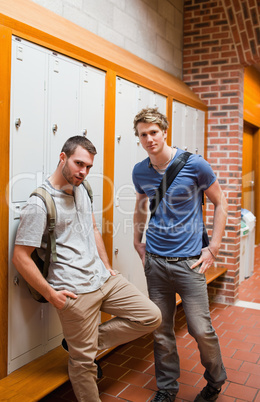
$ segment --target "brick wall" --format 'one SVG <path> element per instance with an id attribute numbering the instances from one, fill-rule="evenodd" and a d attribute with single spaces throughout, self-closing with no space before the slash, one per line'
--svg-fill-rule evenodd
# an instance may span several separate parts
<path id="1" fill-rule="evenodd" d="M 185 1 L 184 10 L 184 40 L 183 63 L 183 80 L 208 104 L 208 148 L 207 157 L 217 175 L 221 185 L 228 199 L 229 207 L 229 214 L 223 244 L 219 254 L 218 264 L 228 268 L 228 272 L 225 276 L 224 280 L 215 287 L 210 289 L 210 294 L 215 296 L 217 300 L 225 302 L 233 302 L 237 295 L 237 286 L 239 271 L 239 248 L 240 206 L 242 151 L 242 140 L 241 119 L 243 108 L 240 100 L 243 99 L 242 72 L 224 12 L 219 1 Z M 207 226 L 211 231 L 213 210 L 212 205 L 208 205 L 207 212 Z M 228 186 L 232 186 L 232 198 L 228 190 Z M 228 162 L 232 157 L 233 163 Z"/>
<path id="2" fill-rule="evenodd" d="M 217 176 L 227 198 L 229 206 L 228 218 L 224 237 L 217 264 L 229 268 L 225 276 L 215 282 L 209 289 L 210 296 L 216 301 L 227 303 L 234 303 L 238 296 L 239 273 L 240 235 L 241 204 L 242 174 L 243 109 L 243 80 L 244 66 L 254 62 L 259 62 L 260 48 L 259 23 L 259 12 L 256 0 L 245 1 L 227 0 L 184 0 L 184 38 L 183 61 L 183 79 L 190 87 L 208 106 L 208 140 L 207 157 Z M 207 225 L 210 235 L 212 228 L 213 206 L 207 203 Z"/>

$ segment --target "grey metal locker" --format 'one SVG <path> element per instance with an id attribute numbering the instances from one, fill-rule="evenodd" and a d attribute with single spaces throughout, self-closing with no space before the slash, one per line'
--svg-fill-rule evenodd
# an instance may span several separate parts
<path id="1" fill-rule="evenodd" d="M 23 41 L 18 38 L 13 38 L 12 45 L 12 63 L 11 104 L 11 118 L 10 122 L 11 142 L 11 152 L 12 156 L 11 161 L 10 181 L 11 201 L 16 202 L 26 201 L 33 189 L 37 187 L 38 183 L 42 181 L 42 176 L 44 161 L 44 140 L 46 96 L 45 86 L 47 75 L 47 56 L 45 52 L 38 47 L 27 42 Z"/>
<path id="2" fill-rule="evenodd" d="M 9 308 L 8 315 L 9 319 L 8 330 L 8 373 L 29 362 L 43 353 L 43 341 L 42 324 L 43 320 L 42 307 L 30 297 L 26 284 L 22 277 L 18 274 L 11 261 L 15 236 L 19 220 L 21 208 L 31 193 L 43 179 L 43 173 L 45 141 L 44 137 L 46 100 L 45 85 L 47 76 L 47 55 L 41 48 L 27 42 L 13 37 L 12 44 L 11 98 L 10 133 L 10 151 L 9 232 Z"/>
<path id="3" fill-rule="evenodd" d="M 79 108 L 78 98 L 79 94 L 79 81 L 80 71 L 78 63 L 66 57 L 54 53 L 49 56 L 49 70 L 48 93 L 48 120 L 47 131 L 48 135 L 47 172 L 49 175 L 56 169 L 62 146 L 69 137 L 79 134 L 79 118 L 78 114 Z"/>
<path id="4" fill-rule="evenodd" d="M 186 105 L 179 102 L 173 101 L 172 131 L 172 144 L 184 150 L 187 150 L 192 153 L 196 154 L 200 154 L 204 157 L 204 143 L 205 121 L 205 112 L 191 107 Z"/>
<path id="5" fill-rule="evenodd" d="M 113 245 L 114 254 L 113 257 L 113 267 L 121 272 L 128 280 L 134 284 L 145 294 L 147 294 L 147 287 L 142 264 L 138 255 L 133 246 L 133 216 L 135 204 L 135 189 L 132 180 L 132 170 L 135 164 L 146 158 L 147 154 L 143 149 L 138 139 L 134 134 L 133 127 L 133 121 L 136 114 L 144 107 L 152 107 L 156 106 L 156 102 L 159 104 L 162 112 L 166 113 L 166 98 L 147 89 L 139 86 L 123 79 L 117 78 L 116 105 L 115 155 L 114 185 L 115 189 L 114 216 L 113 224 L 114 228 Z"/>
<path id="6" fill-rule="evenodd" d="M 105 92 L 105 81 L 106 73 L 90 66 L 82 65 L 80 67 L 80 80 L 79 103 L 79 130 L 78 134 L 83 134 L 93 143 L 97 150 L 94 160 L 94 164 L 89 173 L 88 180 L 91 185 L 93 191 L 94 197 L 93 207 L 98 228 L 102 231 L 103 194 L 103 170 L 104 148 L 104 114 Z"/>
<path id="7" fill-rule="evenodd" d="M 203 156 L 204 156 L 204 148 L 205 128 L 205 112 L 200 110 L 197 110 L 196 121 L 196 147 L 195 152 Z"/>
<path id="8" fill-rule="evenodd" d="M 184 104 L 177 102 L 173 101 L 172 114 L 173 112 L 172 119 L 172 145 L 178 147 L 182 149 L 185 149 L 185 119 L 186 109 Z"/>
<path id="9" fill-rule="evenodd" d="M 63 336 L 59 319 L 55 308 L 50 304 L 41 304 L 33 300 L 29 293 L 26 283 L 13 266 L 11 261 L 15 236 L 19 221 L 20 211 L 32 191 L 42 183 L 43 179 L 56 169 L 62 145 L 68 137 L 83 133 L 83 129 L 88 129 L 87 135 L 97 148 L 98 152 L 90 181 L 94 191 L 97 195 L 94 202 L 99 216 L 100 226 L 102 221 L 103 161 L 105 73 L 96 69 L 84 66 L 83 63 L 55 54 L 51 51 L 18 38 L 13 38 L 11 82 L 12 90 L 10 124 L 10 188 L 9 203 L 10 207 L 9 222 L 9 294 L 8 369 L 9 373 L 59 345 Z"/>

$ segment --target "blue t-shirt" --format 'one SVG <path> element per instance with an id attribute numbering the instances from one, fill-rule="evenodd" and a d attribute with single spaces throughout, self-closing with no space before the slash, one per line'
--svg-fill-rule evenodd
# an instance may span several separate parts
<path id="1" fill-rule="evenodd" d="M 216 177 L 208 162 L 204 160 L 202 156 L 198 155 L 192 154 L 185 165 L 175 178 L 158 207 L 154 216 L 149 223 L 146 233 L 146 250 L 151 253 L 163 256 L 174 257 L 187 257 L 199 255 L 201 251 L 202 245 L 203 222 L 202 215 L 202 192 L 210 187 L 215 182 Z M 145 194 L 149 197 L 150 201 L 155 194 L 155 190 L 159 187 L 162 177 L 153 167 L 150 167 L 150 159 L 147 158 L 134 166 L 133 173 L 133 181 L 136 191 L 141 194 Z M 171 163 L 184 151 L 178 149 Z"/>

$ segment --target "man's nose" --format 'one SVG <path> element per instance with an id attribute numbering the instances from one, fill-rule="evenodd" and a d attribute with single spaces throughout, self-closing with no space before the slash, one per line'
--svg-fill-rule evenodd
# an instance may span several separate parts
<path id="1" fill-rule="evenodd" d="M 89 171 L 89 167 L 85 166 L 87 167 L 82 167 L 80 170 L 80 174 L 84 175 L 85 177 L 87 175 Z"/>

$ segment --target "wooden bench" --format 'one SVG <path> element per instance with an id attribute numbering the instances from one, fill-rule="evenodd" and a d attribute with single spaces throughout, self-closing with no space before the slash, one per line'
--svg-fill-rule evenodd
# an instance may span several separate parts
<path id="1" fill-rule="evenodd" d="M 0 380 L 0 401 L 25 402 L 35 402 L 47 395 L 69 380 L 67 368 L 68 362 L 68 353 L 60 346 L 17 370 Z M 227 268 L 216 268 L 212 267 L 207 271 L 206 276 L 207 284 L 211 282 L 227 271 Z M 105 351 L 101 351 L 97 356 L 99 359 L 111 350 L 107 350 Z M 178 306 L 181 302 L 181 298 L 177 294 L 176 303 Z"/>

